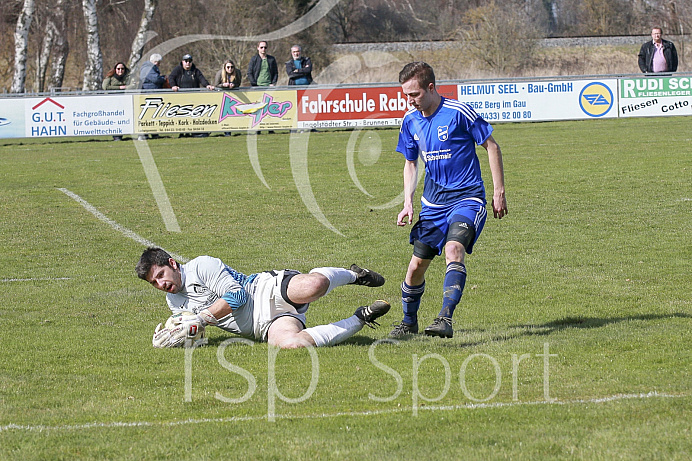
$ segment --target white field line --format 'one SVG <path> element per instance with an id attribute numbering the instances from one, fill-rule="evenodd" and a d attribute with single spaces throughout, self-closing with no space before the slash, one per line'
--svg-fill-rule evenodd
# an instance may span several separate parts
<path id="1" fill-rule="evenodd" d="M 212 423 L 224 423 L 268 420 L 268 415 L 258 416 L 188 419 L 176 421 L 146 421 L 124 422 L 99 422 L 80 424 L 50 426 L 46 425 L 24 425 L 10 424 L 0 427 L 0 433 L 13 430 L 18 431 L 38 432 L 67 430 L 72 431 L 86 430 L 96 428 L 147 427 L 171 427 Z M 654 392 L 634 394 L 619 394 L 600 398 L 559 400 L 548 400 L 524 402 L 507 402 L 467 404 L 447 406 L 422 406 L 417 409 L 420 411 L 448 411 L 509 408 L 524 406 L 599 404 L 627 400 L 639 400 L 655 398 L 683 398 L 689 396 L 685 394 L 670 394 Z M 316 414 L 294 415 L 271 415 L 275 419 L 308 419 L 323 418 L 373 416 L 410 412 L 414 409 L 407 407 L 396 407 L 398 408 L 357 412 L 343 412 Z"/>
<path id="2" fill-rule="evenodd" d="M 135 141 L 134 144 L 137 151 L 145 173 L 165 225 L 167 230 L 173 232 L 181 232 L 178 222 L 169 200 L 162 180 L 159 173 L 149 146 L 146 142 Z"/>
<path id="3" fill-rule="evenodd" d="M 101 221 L 108 225 L 115 230 L 120 232 L 127 237 L 147 247 L 158 247 L 158 245 L 140 236 L 134 232 L 120 225 L 106 216 L 93 206 L 76 194 L 64 188 L 57 188 L 61 191 L 84 207 L 88 211 Z M 181 262 L 185 263 L 189 261 L 187 258 L 170 252 L 168 252 L 172 257 Z"/>
<path id="4" fill-rule="evenodd" d="M 42 278 L 12 278 L 0 279 L 0 283 L 15 282 L 22 282 L 45 281 L 55 281 L 70 280 L 70 277 L 46 277 Z"/>

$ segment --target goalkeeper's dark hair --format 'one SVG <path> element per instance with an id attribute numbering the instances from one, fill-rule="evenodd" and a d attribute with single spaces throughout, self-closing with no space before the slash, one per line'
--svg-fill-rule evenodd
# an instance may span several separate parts
<path id="1" fill-rule="evenodd" d="M 415 62 L 411 62 L 403 67 L 399 74 L 399 83 L 402 84 L 414 78 L 418 81 L 420 87 L 427 90 L 430 83 L 435 84 L 435 75 L 431 66 L 424 62 L 419 61 Z"/>
<path id="2" fill-rule="evenodd" d="M 156 265 L 159 266 L 170 266 L 169 260 L 171 257 L 165 250 L 155 247 L 150 247 L 145 250 L 136 266 L 135 270 L 139 278 L 146 280 L 146 277 L 152 266 Z"/>

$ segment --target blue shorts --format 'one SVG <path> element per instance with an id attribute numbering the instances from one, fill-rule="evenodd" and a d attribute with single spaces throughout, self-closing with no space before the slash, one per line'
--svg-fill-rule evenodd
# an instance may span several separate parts
<path id="1" fill-rule="evenodd" d="M 447 234 L 451 223 L 462 222 L 469 224 L 475 232 L 472 242 L 465 249 L 468 254 L 472 253 L 474 243 L 480 235 L 483 229 L 487 216 L 485 204 L 478 199 L 471 198 L 462 200 L 447 206 L 433 207 L 424 205 L 418 220 L 411 230 L 409 243 L 413 244 L 417 240 L 437 250 L 437 255 L 441 254 L 447 240 Z"/>

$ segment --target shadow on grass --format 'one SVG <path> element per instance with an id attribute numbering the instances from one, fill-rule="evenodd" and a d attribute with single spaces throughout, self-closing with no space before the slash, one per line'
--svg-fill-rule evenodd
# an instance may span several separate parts
<path id="1" fill-rule="evenodd" d="M 675 313 L 671 314 L 651 314 L 634 316 L 607 318 L 569 317 L 538 325 L 516 325 L 510 326 L 510 328 L 531 329 L 540 330 L 537 332 L 528 334 L 536 334 L 543 335 L 570 328 L 597 328 L 616 323 L 634 321 L 647 321 L 674 318 L 692 318 L 691 315 L 684 313 Z"/>
<path id="2" fill-rule="evenodd" d="M 467 329 L 455 330 L 455 333 L 460 333 L 466 335 L 489 335 L 488 338 L 460 343 L 446 343 L 451 347 L 470 347 L 508 340 L 524 336 L 544 336 L 570 329 L 591 329 L 604 327 L 608 325 L 624 322 L 637 321 L 648 321 L 678 318 L 692 318 L 690 314 L 677 312 L 670 314 L 651 314 L 631 316 L 607 318 L 573 317 L 568 317 L 541 324 L 510 325 L 507 330 L 500 332 L 490 332 L 486 329 Z"/>
<path id="3" fill-rule="evenodd" d="M 349 338 L 341 344 L 346 345 L 361 346 L 365 347 L 365 346 L 369 347 L 379 339 L 364 336 L 360 334 L 355 335 Z"/>

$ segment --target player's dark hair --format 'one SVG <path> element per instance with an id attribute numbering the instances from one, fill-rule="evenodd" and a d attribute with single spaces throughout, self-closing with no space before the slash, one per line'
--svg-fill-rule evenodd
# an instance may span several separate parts
<path id="1" fill-rule="evenodd" d="M 418 81 L 420 87 L 427 89 L 430 83 L 435 84 L 435 75 L 431 66 L 427 63 L 418 61 L 419 62 L 412 62 L 404 66 L 404 67 L 399 74 L 399 83 L 402 84 L 414 78 Z"/>
<path id="2" fill-rule="evenodd" d="M 146 280 L 146 277 L 152 266 L 156 265 L 159 266 L 170 266 L 169 260 L 171 257 L 165 250 L 155 247 L 150 247 L 145 250 L 136 266 L 135 270 L 139 278 Z"/>

